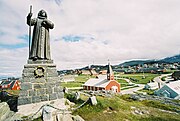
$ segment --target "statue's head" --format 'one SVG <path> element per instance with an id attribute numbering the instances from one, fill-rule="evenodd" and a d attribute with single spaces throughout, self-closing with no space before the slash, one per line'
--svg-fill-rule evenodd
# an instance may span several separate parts
<path id="1" fill-rule="evenodd" d="M 38 14 L 38 18 L 44 19 L 47 18 L 47 14 L 44 10 L 40 10 Z"/>

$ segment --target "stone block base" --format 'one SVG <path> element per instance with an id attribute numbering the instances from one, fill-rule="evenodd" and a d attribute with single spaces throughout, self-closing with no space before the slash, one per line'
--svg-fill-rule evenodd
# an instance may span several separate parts
<path id="1" fill-rule="evenodd" d="M 25 65 L 23 71 L 21 83 L 21 89 L 18 100 L 18 105 L 23 105 L 27 104 L 36 103 L 43 101 L 48 101 L 63 98 L 64 96 L 63 90 L 61 86 L 60 85 L 60 80 L 57 73 L 56 66 L 55 64 L 49 63 L 35 63 L 31 62 L 31 63 Z"/>

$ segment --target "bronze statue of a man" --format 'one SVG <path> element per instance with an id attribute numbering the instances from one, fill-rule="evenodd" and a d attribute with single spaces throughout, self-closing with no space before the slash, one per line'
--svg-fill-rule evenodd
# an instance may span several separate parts
<path id="1" fill-rule="evenodd" d="M 44 60 L 49 60 L 51 59 L 50 54 L 50 46 L 49 29 L 53 29 L 54 28 L 54 24 L 51 21 L 47 20 L 47 14 L 44 10 L 40 10 L 38 14 L 38 17 L 36 18 L 31 19 L 32 15 L 32 13 L 29 13 L 27 17 L 27 24 L 30 26 L 34 26 L 33 35 L 32 39 L 31 48 L 30 52 L 29 59 L 35 60 L 39 59 Z"/>

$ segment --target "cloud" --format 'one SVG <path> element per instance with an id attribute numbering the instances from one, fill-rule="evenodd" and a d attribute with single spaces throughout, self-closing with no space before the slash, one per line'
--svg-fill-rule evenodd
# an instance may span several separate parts
<path id="1" fill-rule="evenodd" d="M 27 52 L 27 48 L 10 49 L 4 49 L 0 48 L 0 53 L 1 57 L 0 62 L 0 76 L 20 76 L 22 72 L 23 67 L 23 63 L 24 64 L 26 63 L 26 59 L 28 54 L 25 52 Z"/>
<path id="2" fill-rule="evenodd" d="M 28 27 L 26 24 L 26 17 L 29 11 L 29 6 L 33 4 L 33 17 L 37 17 L 38 11 L 42 9 L 46 10 L 48 14 L 48 19 L 55 23 L 55 29 L 50 30 L 52 58 L 57 65 L 58 69 L 64 69 L 80 67 L 90 64 L 106 64 L 109 58 L 112 64 L 116 64 L 128 59 L 156 59 L 177 54 L 179 53 L 180 41 L 179 43 L 180 33 L 180 16 L 179 12 L 180 10 L 179 6 L 180 2 L 179 0 L 145 0 L 135 0 L 137 1 L 129 0 L 85 0 L 31 0 L 27 1 L 21 0 L 12 0 L 14 1 L 0 0 L 0 7 L 1 16 L 0 23 L 0 46 L 1 52 L 0 52 L 3 69 L 0 70 L 0 75 L 6 74 L 7 75 L 20 75 L 23 65 L 26 64 L 28 49 Z"/>

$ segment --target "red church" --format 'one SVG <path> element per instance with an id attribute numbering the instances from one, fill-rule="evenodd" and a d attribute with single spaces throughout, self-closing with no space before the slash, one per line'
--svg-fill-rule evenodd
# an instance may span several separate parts
<path id="1" fill-rule="evenodd" d="M 105 76 L 101 75 L 96 78 L 92 78 L 90 79 L 86 82 L 85 83 L 84 85 L 83 83 L 83 89 L 86 90 L 90 90 L 94 91 L 103 90 L 115 92 L 120 92 L 120 84 L 115 80 L 114 79 L 114 74 L 111 66 L 109 62 L 108 64 L 107 75 Z"/>

